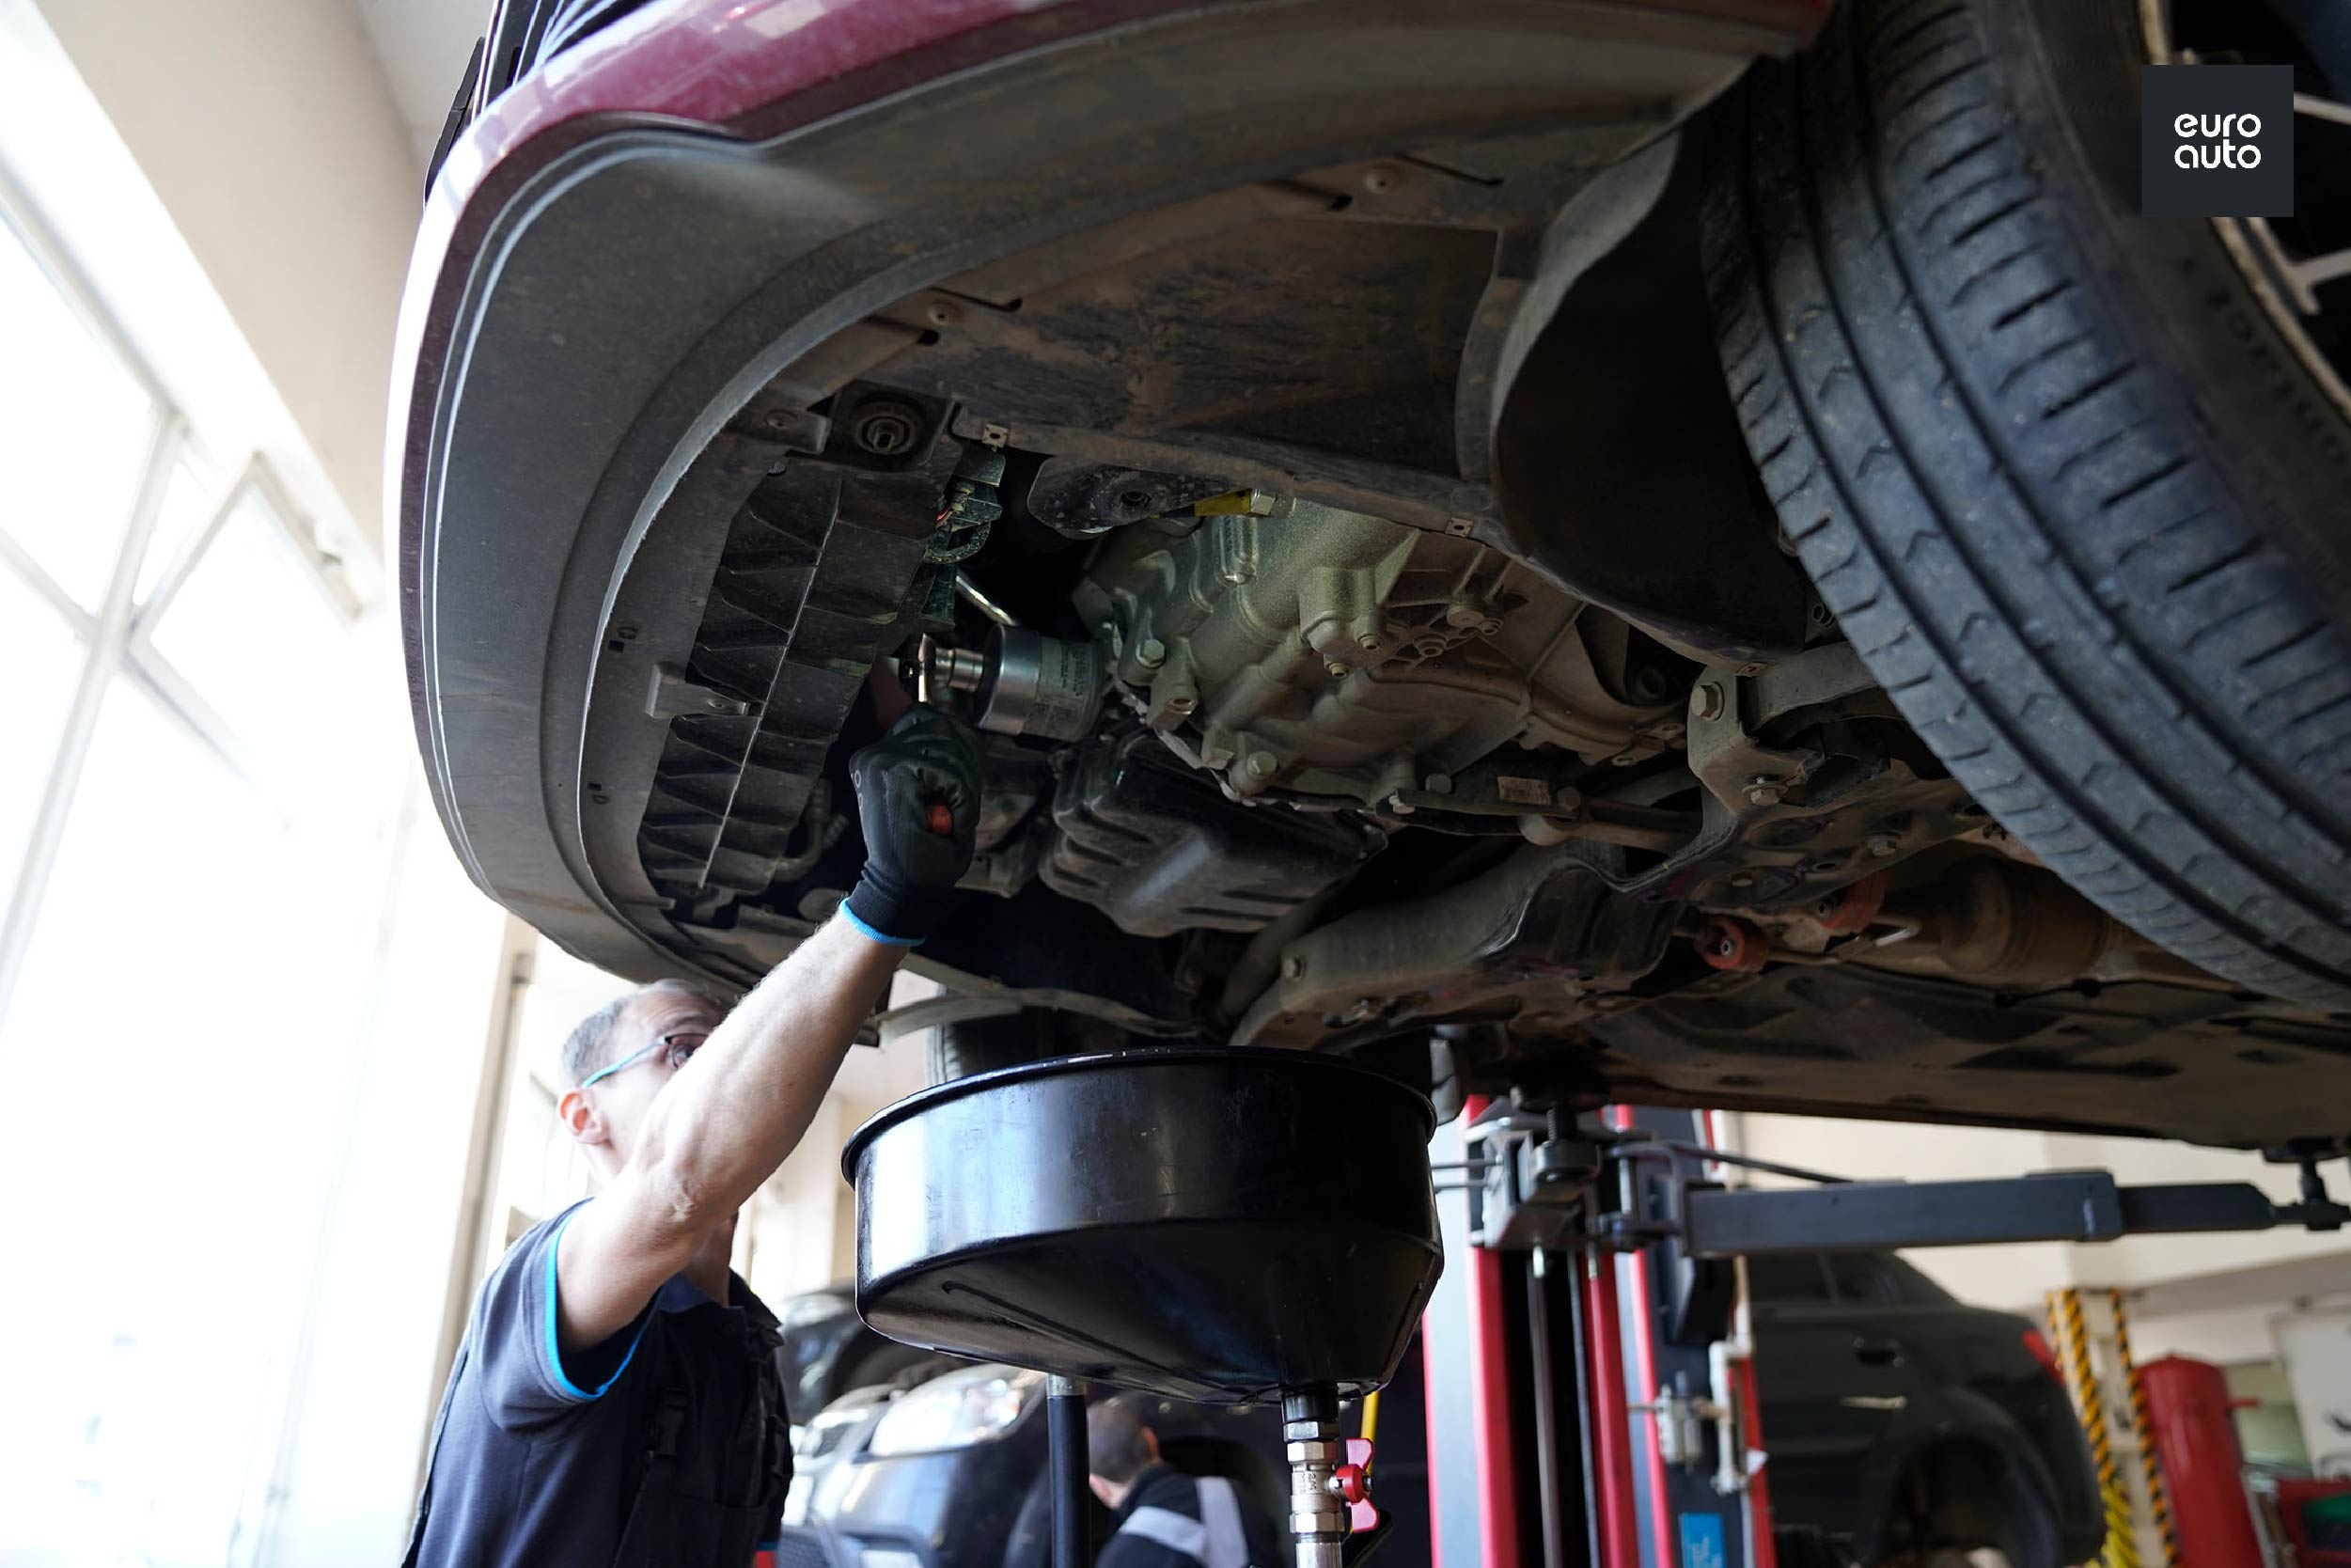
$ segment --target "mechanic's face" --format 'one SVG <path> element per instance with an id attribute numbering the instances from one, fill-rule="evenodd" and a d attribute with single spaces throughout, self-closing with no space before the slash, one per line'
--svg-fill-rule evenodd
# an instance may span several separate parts
<path id="1" fill-rule="evenodd" d="M 724 1016 L 717 1009 L 690 996 L 658 991 L 644 994 L 621 1019 L 606 1073 L 591 1075 L 591 1082 L 565 1092 L 558 1104 L 558 1113 L 603 1176 L 609 1178 L 626 1163 L 650 1105 Z"/>

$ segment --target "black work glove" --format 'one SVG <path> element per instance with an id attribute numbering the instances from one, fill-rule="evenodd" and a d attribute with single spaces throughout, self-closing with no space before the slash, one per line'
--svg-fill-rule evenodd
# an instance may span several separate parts
<path id="1" fill-rule="evenodd" d="M 848 918 L 869 936 L 891 945 L 913 946 L 927 936 L 951 902 L 954 886 L 971 864 L 981 795 L 980 760 L 977 740 L 964 723 L 926 703 L 909 709 L 881 740 L 858 752 L 849 764 L 868 854 L 861 878 L 842 907 Z"/>

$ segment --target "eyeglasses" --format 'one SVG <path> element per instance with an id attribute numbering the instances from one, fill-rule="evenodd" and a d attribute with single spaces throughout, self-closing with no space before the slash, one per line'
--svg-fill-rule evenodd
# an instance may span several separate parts
<path id="1" fill-rule="evenodd" d="M 661 1036 L 636 1051 L 589 1075 L 578 1087 L 584 1090 L 658 1051 L 664 1051 L 669 1065 L 674 1070 L 681 1069 L 708 1039 L 708 1031 L 693 1030 L 675 1032 Z"/>

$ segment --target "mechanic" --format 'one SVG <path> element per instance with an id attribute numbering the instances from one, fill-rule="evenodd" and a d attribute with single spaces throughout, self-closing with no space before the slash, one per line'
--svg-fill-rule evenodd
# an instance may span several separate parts
<path id="1" fill-rule="evenodd" d="M 1248 1507 L 1232 1482 L 1221 1477 L 1189 1477 L 1161 1462 L 1157 1438 L 1126 1398 L 1120 1395 L 1090 1407 L 1088 1421 L 1089 1486 L 1114 1515 L 1114 1530 L 1097 1557 L 1094 1568 L 1247 1568 L 1248 1564 L 1273 1565 L 1283 1560 L 1271 1527 Z"/>
<path id="2" fill-rule="evenodd" d="M 951 716 L 917 705 L 850 764 L 868 860 L 847 902 L 729 1012 L 675 981 L 643 987 L 586 1020 L 566 1043 L 557 1114 L 601 1178 L 601 1190 L 525 1233 L 483 1285 L 444 1399 L 406 1562 L 430 1568 L 672 1563 L 684 1568 L 750 1568 L 774 1544 L 792 1465 L 773 1315 L 728 1268 L 738 1210 L 792 1151 L 903 955 L 933 928 L 971 860 L 980 792 L 978 745 Z"/>

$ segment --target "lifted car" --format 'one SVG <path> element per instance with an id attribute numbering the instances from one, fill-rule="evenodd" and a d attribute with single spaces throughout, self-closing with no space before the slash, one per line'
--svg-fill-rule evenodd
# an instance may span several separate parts
<path id="1" fill-rule="evenodd" d="M 1360 1054 L 1433 1088 L 2141 1134 L 2316 1153 L 2351 1133 L 2351 288 L 2324 259 L 2351 251 L 2351 35 L 2315 5 L 1994 0 L 1399 0 L 507 4 L 454 110 L 405 299 L 392 458 L 415 719 L 442 820 L 475 880 L 569 949 L 620 973 L 748 985 L 832 912 L 863 855 L 844 764 L 917 693 L 961 710 L 985 732 L 988 800 L 966 895 L 910 966 L 942 982 L 943 1076 L 1075 1048 L 1191 1039 Z M 2293 220 L 2137 217 L 2138 71 L 2186 56 L 2288 63 L 2305 97 Z"/>

